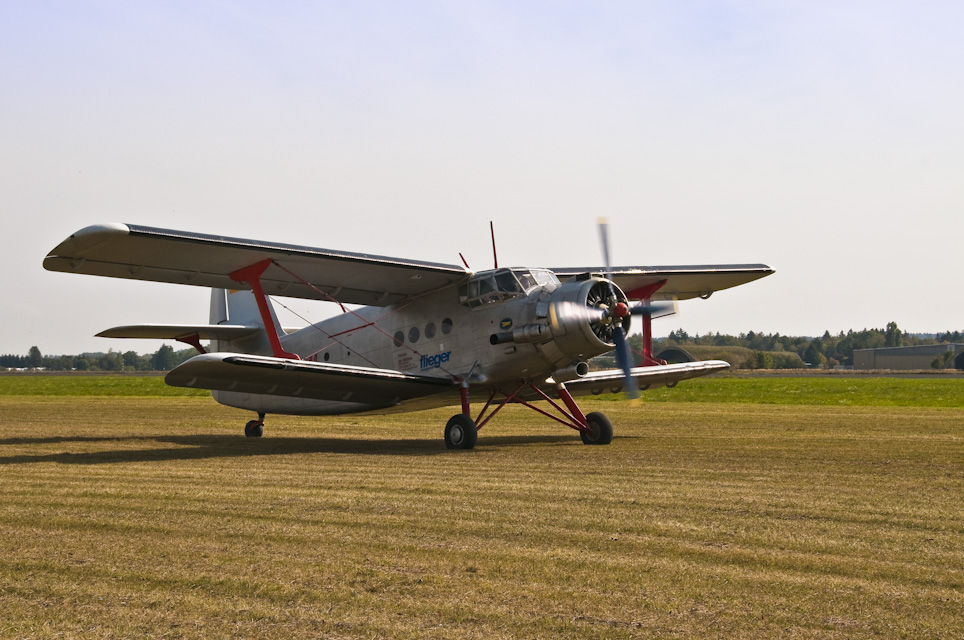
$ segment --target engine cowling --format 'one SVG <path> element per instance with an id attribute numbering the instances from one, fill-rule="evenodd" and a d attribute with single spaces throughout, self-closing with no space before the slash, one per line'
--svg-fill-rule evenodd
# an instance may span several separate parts
<path id="1" fill-rule="evenodd" d="M 624 293 L 614 284 L 602 278 L 591 278 L 586 280 L 566 282 L 552 293 L 549 306 L 549 330 L 553 338 L 543 351 L 548 358 L 558 365 L 564 359 L 566 363 L 579 359 L 585 359 L 611 351 L 615 348 L 613 333 L 616 323 L 621 323 L 624 332 L 628 333 L 631 321 L 629 314 L 616 309 L 619 304 L 625 311 L 628 301 Z"/>

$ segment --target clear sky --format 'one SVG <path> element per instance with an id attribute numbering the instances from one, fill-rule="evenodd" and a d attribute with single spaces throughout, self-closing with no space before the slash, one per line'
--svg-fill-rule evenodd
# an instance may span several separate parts
<path id="1" fill-rule="evenodd" d="M 39 0 L 0 3 L 0 198 L 3 226 L 0 353 L 25 353 L 32 344 L 50 355 L 95 350 L 155 351 L 160 343 L 92 338 L 102 328 L 137 322 L 207 322 L 207 292 L 203 289 L 44 272 L 40 263 L 48 251 L 79 227 L 117 221 L 458 264 L 461 251 L 475 269 L 491 266 L 488 220 L 494 220 L 502 264 L 580 266 L 601 263 L 595 223 L 602 214 L 612 223 L 614 262 L 623 266 L 764 262 L 778 271 L 764 281 L 680 305 L 680 316 L 655 322 L 656 334 L 759 331 L 805 336 L 896 323 L 905 330 L 927 332 L 964 328 L 964 296 L 959 286 L 964 260 L 964 37 L 964 3 L 920 0 L 539 2 L 236 2 Z M 329 311 L 307 307 L 317 320 Z"/>

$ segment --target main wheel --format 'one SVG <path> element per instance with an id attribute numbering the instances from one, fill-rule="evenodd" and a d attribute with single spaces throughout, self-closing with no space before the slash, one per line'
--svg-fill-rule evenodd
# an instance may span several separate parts
<path id="1" fill-rule="evenodd" d="M 451 417 L 445 426 L 445 444 L 448 449 L 473 449 L 477 440 L 477 429 L 473 420 L 468 416 L 464 414 L 457 414 Z"/>
<path id="2" fill-rule="evenodd" d="M 595 445 L 610 444 L 613 437 L 613 427 L 611 422 L 603 413 L 597 412 L 593 412 L 586 415 L 589 431 L 580 432 L 583 443 L 589 445 Z"/>
<path id="3" fill-rule="evenodd" d="M 252 420 L 245 424 L 244 432 L 246 437 L 253 438 L 262 437 L 263 433 L 263 422 L 259 420 Z"/>

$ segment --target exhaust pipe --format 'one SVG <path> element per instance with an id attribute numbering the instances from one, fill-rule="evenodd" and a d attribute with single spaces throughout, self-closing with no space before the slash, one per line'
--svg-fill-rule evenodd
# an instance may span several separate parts
<path id="1" fill-rule="evenodd" d="M 589 365 L 584 361 L 580 361 L 572 364 L 567 367 L 555 371 L 552 375 L 552 380 L 556 383 L 562 383 L 581 378 L 588 374 L 589 370 Z"/>
<path id="2" fill-rule="evenodd" d="M 552 337 L 548 326 L 544 324 L 531 324 L 516 329 L 511 332 L 498 333 L 490 335 L 490 344 L 494 345 L 510 343 L 523 344 L 538 342 L 550 339 Z"/>

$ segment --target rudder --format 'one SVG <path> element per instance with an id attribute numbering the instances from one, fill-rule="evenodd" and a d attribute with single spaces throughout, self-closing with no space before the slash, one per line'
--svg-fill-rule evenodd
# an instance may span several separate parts
<path id="1" fill-rule="evenodd" d="M 236 340 L 220 340 L 212 341 L 211 347 L 213 351 L 226 352 L 238 352 L 267 355 L 272 355 L 272 350 L 255 295 L 249 290 L 240 290 L 212 289 L 209 320 L 211 324 L 223 324 L 257 326 L 263 329 L 255 335 Z M 268 307 L 275 327 L 279 326 L 271 301 L 267 299 Z"/>

